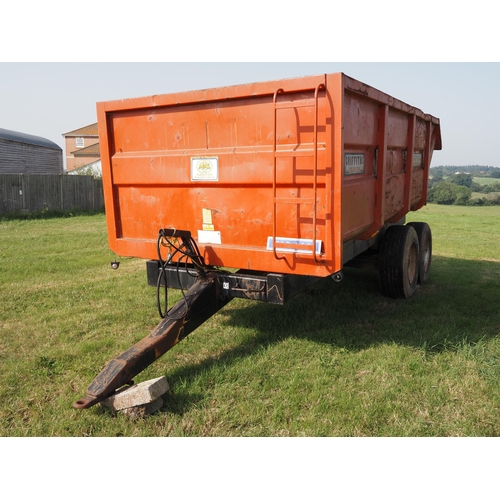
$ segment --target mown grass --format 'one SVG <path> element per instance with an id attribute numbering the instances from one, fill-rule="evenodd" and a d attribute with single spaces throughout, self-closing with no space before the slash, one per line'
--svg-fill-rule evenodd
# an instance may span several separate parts
<path id="1" fill-rule="evenodd" d="M 430 205 L 411 216 L 411 220 L 426 220 L 433 228 L 434 254 L 430 281 L 409 301 L 396 301 L 380 296 L 377 273 L 348 269 L 340 285 L 327 279 L 282 307 L 236 299 L 136 378 L 137 382 L 164 375 L 172 386 L 160 413 L 135 422 L 122 415 L 112 416 L 97 406 L 83 412 L 72 408 L 70 404 L 84 394 L 87 385 L 106 363 L 148 333 L 158 322 L 154 289 L 147 287 L 144 262 L 136 259 L 122 260 L 119 270 L 113 271 L 108 263 L 115 257 L 108 251 L 104 215 L 43 220 L 13 220 L 0 222 L 0 291 L 2 295 L 0 330 L 0 436 L 496 436 L 500 434 L 500 287 L 500 207 L 465 207 Z M 172 301 L 181 295 L 171 292 Z"/>
<path id="2" fill-rule="evenodd" d="M 497 178 L 487 177 L 473 177 L 473 182 L 474 182 L 483 186 L 491 184 L 499 180 Z"/>
<path id="3" fill-rule="evenodd" d="M 477 199 L 484 198 L 491 201 L 497 200 L 500 193 L 496 191 L 492 191 L 494 192 L 488 193 L 472 192 L 471 199 Z M 474 177 L 472 181 L 482 186 L 486 186 L 494 183 L 500 180 L 496 178 L 486 177 Z"/>

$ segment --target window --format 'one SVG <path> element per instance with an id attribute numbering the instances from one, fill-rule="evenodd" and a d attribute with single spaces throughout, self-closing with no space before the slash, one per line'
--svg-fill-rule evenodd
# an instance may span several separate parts
<path id="1" fill-rule="evenodd" d="M 84 138 L 82 137 L 77 137 L 76 140 L 76 147 L 79 148 L 83 148 L 84 146 Z"/>

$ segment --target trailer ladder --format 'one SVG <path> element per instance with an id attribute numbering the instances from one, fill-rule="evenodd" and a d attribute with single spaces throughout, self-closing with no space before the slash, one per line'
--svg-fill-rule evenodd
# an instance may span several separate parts
<path id="1" fill-rule="evenodd" d="M 322 82 L 315 88 L 302 90 L 306 92 L 314 91 L 314 104 L 307 103 L 287 102 L 278 103 L 278 95 L 286 93 L 282 88 L 276 90 L 273 97 L 274 113 L 273 156 L 273 235 L 268 240 L 267 249 L 272 249 L 277 260 L 286 259 L 285 255 L 278 255 L 278 251 L 284 253 L 293 253 L 312 255 L 315 262 L 320 262 L 318 257 L 321 252 L 321 241 L 317 241 L 317 207 L 318 175 L 318 92 L 326 87 Z M 277 151 L 277 115 L 278 109 L 299 107 L 314 107 L 313 150 Z M 277 158 L 282 157 L 294 158 L 299 157 L 313 157 L 313 197 L 277 197 Z M 313 205 L 313 239 L 288 238 L 281 238 L 277 236 L 277 210 L 278 204 Z M 277 244 L 286 245 L 277 249 Z"/>

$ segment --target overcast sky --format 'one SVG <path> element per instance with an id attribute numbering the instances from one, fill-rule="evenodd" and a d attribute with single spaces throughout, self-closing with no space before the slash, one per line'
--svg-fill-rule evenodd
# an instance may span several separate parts
<path id="1" fill-rule="evenodd" d="M 62 134 L 96 122 L 96 102 L 102 101 L 324 73 L 343 72 L 439 118 L 441 123 L 443 149 L 434 153 L 432 166 L 477 164 L 500 167 L 500 56 L 495 16 L 489 14 L 492 3 L 476 0 L 472 9 L 451 11 L 448 2 L 422 0 L 414 7 L 401 7 L 401 2 L 386 0 L 373 1 L 357 0 L 355 9 L 352 3 L 317 1 L 309 6 L 301 2 L 302 10 L 290 9 L 290 2 L 254 0 L 251 4 L 217 0 L 192 7 L 150 0 L 143 0 L 132 12 L 125 2 L 87 0 L 87 9 L 52 0 L 39 4 L 20 1 L 4 5 L 0 25 L 0 128 L 42 136 L 65 148 Z M 54 13 L 64 8 L 67 22 L 46 16 L 51 6 Z"/>

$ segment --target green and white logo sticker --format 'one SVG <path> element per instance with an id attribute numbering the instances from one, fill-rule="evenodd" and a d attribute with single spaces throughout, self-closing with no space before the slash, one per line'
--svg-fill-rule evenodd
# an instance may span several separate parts
<path id="1" fill-rule="evenodd" d="M 218 157 L 191 157 L 191 181 L 218 181 Z"/>

